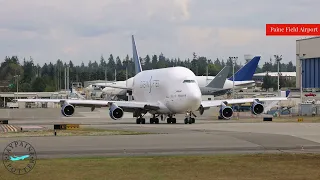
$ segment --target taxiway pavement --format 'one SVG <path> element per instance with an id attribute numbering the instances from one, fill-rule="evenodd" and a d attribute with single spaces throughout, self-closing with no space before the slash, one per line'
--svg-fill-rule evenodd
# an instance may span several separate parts
<path id="1" fill-rule="evenodd" d="M 203 116 L 199 117 L 195 124 L 183 124 L 184 115 L 177 116 L 177 124 L 166 124 L 165 121 L 158 124 L 136 124 L 131 114 L 126 114 L 123 119 L 115 121 L 109 118 L 107 109 L 99 109 L 93 112 L 89 110 L 78 108 L 75 117 L 61 117 L 60 113 L 60 109 L 27 109 L 5 110 L 5 113 L 16 116 L 9 120 L 9 124 L 19 126 L 42 126 L 48 128 L 53 128 L 53 124 L 58 123 L 78 123 L 85 127 L 91 127 L 107 129 L 114 129 L 140 131 L 155 133 L 160 134 L 134 135 L 88 136 L 63 136 L 39 137 L 0 138 L 0 150 L 5 148 L 11 141 L 18 140 L 23 140 L 32 144 L 36 150 L 38 158 L 50 158 L 80 156 L 122 156 L 145 155 L 160 155 L 205 154 L 228 153 L 256 153 L 279 152 L 320 152 L 320 124 L 316 123 L 288 123 L 262 122 L 262 118 L 260 118 L 261 123 L 244 123 L 239 120 L 224 121 L 212 120 L 217 118 L 212 116 L 215 111 L 207 111 Z"/>

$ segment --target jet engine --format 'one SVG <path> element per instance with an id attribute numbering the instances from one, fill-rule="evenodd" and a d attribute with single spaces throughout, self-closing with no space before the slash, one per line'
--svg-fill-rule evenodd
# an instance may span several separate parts
<path id="1" fill-rule="evenodd" d="M 221 103 L 221 107 L 219 111 L 220 115 L 220 117 L 225 118 L 223 119 L 228 119 L 232 117 L 233 113 L 233 109 L 229 106 L 225 105 L 227 104 L 223 102 Z"/>
<path id="2" fill-rule="evenodd" d="M 256 100 L 254 100 L 253 105 L 252 103 L 251 110 L 252 114 L 257 115 L 263 113 L 264 109 L 264 106 Z"/>
<path id="3" fill-rule="evenodd" d="M 110 106 L 109 110 L 109 114 L 112 119 L 115 120 L 122 118 L 122 117 L 124 113 L 122 109 L 115 104 L 114 103 Z"/>
<path id="4" fill-rule="evenodd" d="M 67 117 L 72 116 L 74 114 L 75 110 L 74 106 L 70 104 L 66 103 L 65 105 L 64 103 L 61 109 L 62 116 L 63 115 Z"/>

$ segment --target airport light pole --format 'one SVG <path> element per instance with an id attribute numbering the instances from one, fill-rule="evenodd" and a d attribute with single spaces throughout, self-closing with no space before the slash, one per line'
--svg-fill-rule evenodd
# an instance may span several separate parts
<path id="1" fill-rule="evenodd" d="M 302 77 L 303 73 L 302 68 L 302 60 L 306 55 L 307 54 L 303 54 L 301 57 L 300 54 L 296 54 L 299 59 L 300 65 L 299 64 L 300 70 L 300 101 L 302 104 L 302 96 L 303 98 L 302 94 L 303 90 L 302 81 Z"/>
<path id="2" fill-rule="evenodd" d="M 18 94 L 19 90 L 18 91 L 19 85 L 19 79 L 20 75 L 16 75 L 13 77 L 17 79 L 16 80 L 17 88 L 16 86 L 17 95 L 19 98 Z M 17 99 L 18 99 L 18 98 L 17 98 Z"/>
<path id="3" fill-rule="evenodd" d="M 278 70 L 278 81 L 277 88 L 279 96 L 280 96 L 280 62 L 282 59 L 282 55 L 278 56 L 280 55 L 274 55 L 275 58 L 277 62 Z"/>
<path id="4" fill-rule="evenodd" d="M 238 58 L 239 57 L 230 57 L 228 58 L 232 61 L 233 71 L 233 89 L 232 91 L 233 97 L 232 97 L 234 100 L 235 96 L 234 88 L 235 84 L 235 76 L 234 78 L 235 72 L 234 74 L 235 63 Z"/>

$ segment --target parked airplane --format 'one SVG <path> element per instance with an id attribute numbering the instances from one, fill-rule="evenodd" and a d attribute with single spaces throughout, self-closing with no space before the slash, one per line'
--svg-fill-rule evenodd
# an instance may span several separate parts
<path id="1" fill-rule="evenodd" d="M 229 66 L 225 66 L 215 77 L 216 78 L 212 79 L 210 83 L 205 86 L 199 86 L 199 87 L 201 91 L 202 95 L 212 95 L 217 96 L 222 95 L 227 93 L 230 89 L 225 89 L 223 88 L 230 70 L 230 68 Z M 198 77 L 200 76 L 196 76 L 196 78 Z"/>
<path id="2" fill-rule="evenodd" d="M 75 106 L 109 106 L 109 115 L 113 120 L 117 120 L 123 117 L 124 112 L 132 112 L 137 124 L 145 124 L 145 118 L 143 118 L 146 113 L 150 113 L 154 116 L 150 119 L 150 123 L 159 123 L 159 119 L 157 117 L 160 115 L 167 115 L 167 123 L 176 123 L 176 118 L 173 117 L 177 114 L 186 114 L 184 121 L 185 124 L 189 123 L 190 124 L 195 123 L 195 111 L 199 111 L 202 116 L 204 110 L 208 109 L 211 107 L 220 107 L 220 116 L 224 118 L 230 118 L 233 114 L 233 109 L 228 105 L 233 104 L 252 103 L 252 113 L 257 115 L 263 113 L 264 107 L 259 101 L 271 101 L 288 100 L 284 97 L 263 98 L 259 99 L 250 98 L 244 99 L 233 99 L 206 101 L 202 101 L 200 88 L 198 86 L 195 74 L 189 69 L 184 67 L 172 67 L 168 68 L 141 71 L 133 77 L 132 92 L 134 97 L 134 101 L 116 101 L 94 100 L 50 99 L 15 99 L 15 101 L 22 102 L 58 102 L 62 103 L 61 113 L 67 117 L 72 116 L 75 112 Z"/>
<path id="3" fill-rule="evenodd" d="M 204 87 L 200 87 L 200 88 L 202 95 L 213 95 L 217 96 L 218 95 L 222 95 L 228 92 L 231 89 L 223 89 L 226 80 L 230 70 L 230 66 L 226 66 L 217 74 L 216 78 L 212 80 L 209 84 Z M 127 92 L 128 92 L 132 91 L 132 87 L 129 87 L 129 85 L 132 85 L 132 78 L 130 78 L 126 81 L 119 81 L 115 83 L 110 83 L 103 86 L 104 87 L 102 91 L 102 96 L 108 95 L 109 96 L 117 96 L 119 99 L 128 100 Z"/>
<path id="4" fill-rule="evenodd" d="M 210 101 L 201 101 L 201 92 L 196 80 L 195 74 L 189 69 L 182 67 L 172 67 L 160 69 L 142 71 L 133 77 L 133 95 L 135 99 L 134 101 L 115 101 L 93 100 L 46 99 L 15 99 L 19 102 L 59 102 L 63 103 L 61 111 L 64 116 L 68 117 L 73 115 L 75 111 L 75 106 L 81 106 L 85 105 L 90 106 L 109 106 L 109 114 L 112 119 L 117 120 L 121 118 L 125 112 L 133 112 L 133 117 L 137 117 L 136 124 L 145 123 L 144 115 L 148 112 L 154 116 L 150 119 L 150 123 L 159 123 L 157 116 L 163 114 L 168 116 L 167 123 L 176 123 L 176 118 L 172 117 L 176 114 L 185 114 L 186 112 L 185 124 L 189 123 L 190 124 L 195 122 L 195 116 L 193 112 L 200 110 L 200 114 L 203 114 L 204 110 L 213 107 L 220 107 L 220 117 L 229 118 L 233 115 L 233 111 L 229 104 L 252 103 L 252 114 L 259 114 L 263 112 L 264 108 L 260 101 L 268 101 L 287 100 L 287 98 L 279 97 L 255 99 L 251 98 L 245 99 L 216 100 Z"/>
<path id="5" fill-rule="evenodd" d="M 226 68 L 225 71 L 221 70 L 217 76 L 196 76 L 196 79 L 200 88 L 202 95 L 212 95 L 217 96 L 222 95 L 230 91 L 233 87 L 233 79 L 232 77 L 226 80 L 229 72 Z M 255 82 L 252 80 L 253 74 L 254 74 L 260 60 L 260 56 L 256 56 L 243 67 L 235 73 L 235 89 L 254 86 Z M 133 82 L 131 77 L 126 81 L 118 81 L 110 84 L 94 84 L 101 87 L 102 91 L 102 96 L 108 95 L 109 96 L 116 96 L 121 99 L 127 100 L 127 89 L 131 89 L 132 82 Z M 136 74 L 142 71 L 141 62 L 140 62 L 134 38 L 132 35 L 133 58 L 135 63 L 135 72 Z M 219 79 L 215 79 L 218 75 Z"/>
<path id="6" fill-rule="evenodd" d="M 235 89 L 239 89 L 244 88 L 255 86 L 255 81 L 252 80 L 253 76 L 255 72 L 261 57 L 262 56 L 255 56 L 255 57 L 241 68 L 234 74 L 235 76 L 234 82 L 235 86 Z M 196 76 L 196 78 L 199 84 L 199 87 L 203 87 L 209 84 L 215 77 L 216 76 Z M 232 89 L 233 87 L 233 76 L 232 76 L 226 80 L 224 85 L 223 88 L 224 89 Z"/>

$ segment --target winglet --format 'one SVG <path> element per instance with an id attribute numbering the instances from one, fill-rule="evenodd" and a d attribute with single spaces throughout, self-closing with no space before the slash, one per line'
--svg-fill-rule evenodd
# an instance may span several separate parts
<path id="1" fill-rule="evenodd" d="M 224 86 L 226 80 L 231 68 L 230 66 L 225 66 L 215 77 L 206 87 L 215 88 L 217 88 L 222 89 Z"/>
<path id="2" fill-rule="evenodd" d="M 133 54 L 133 58 L 135 65 L 135 74 L 137 74 L 142 71 L 141 62 L 140 62 L 138 54 L 135 43 L 134 37 L 132 34 L 132 42 Z"/>
<path id="3" fill-rule="evenodd" d="M 258 64 L 260 60 L 261 56 L 255 56 L 253 59 L 246 64 L 234 74 L 235 76 L 234 82 L 235 81 L 247 81 L 252 80 L 254 74 L 258 66 Z M 228 80 L 234 81 L 233 80 L 233 76 L 231 76 Z"/>

